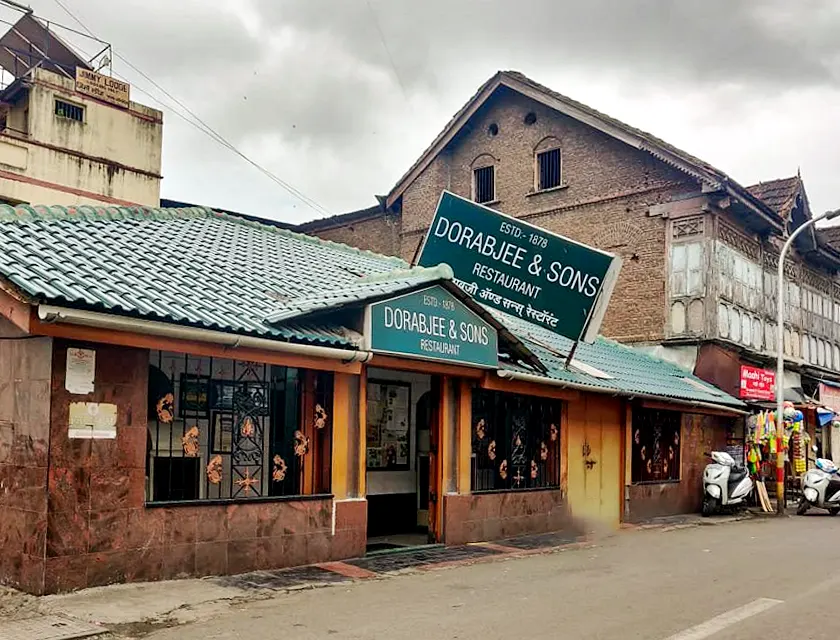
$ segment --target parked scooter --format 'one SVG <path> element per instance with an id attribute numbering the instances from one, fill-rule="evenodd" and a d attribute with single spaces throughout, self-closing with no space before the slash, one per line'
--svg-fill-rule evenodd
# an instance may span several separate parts
<path id="1" fill-rule="evenodd" d="M 729 453 L 716 451 L 709 454 L 713 461 L 705 467 L 703 479 L 704 495 L 702 507 L 702 516 L 709 516 L 721 509 L 725 509 L 743 505 L 754 488 L 754 484 L 745 466 L 737 464 Z"/>
<path id="2" fill-rule="evenodd" d="M 836 516 L 840 511 L 840 469 L 830 460 L 819 457 L 816 461 L 816 468 L 806 472 L 803 479 L 803 495 L 798 504 L 797 515 L 804 515 L 812 507 L 824 509 L 832 516 Z"/>

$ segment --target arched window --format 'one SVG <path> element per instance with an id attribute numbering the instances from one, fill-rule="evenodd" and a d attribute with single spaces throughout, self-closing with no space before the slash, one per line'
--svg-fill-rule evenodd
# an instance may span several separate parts
<path id="1" fill-rule="evenodd" d="M 472 199 L 478 203 L 488 203 L 496 200 L 496 185 L 495 176 L 496 160 L 491 154 L 482 154 L 473 160 L 471 164 L 472 172 Z"/>
<path id="2" fill-rule="evenodd" d="M 550 136 L 543 139 L 534 149 L 535 157 L 535 191 L 542 191 L 555 188 L 562 186 L 562 157 L 560 145 L 560 141 L 556 138 Z"/>

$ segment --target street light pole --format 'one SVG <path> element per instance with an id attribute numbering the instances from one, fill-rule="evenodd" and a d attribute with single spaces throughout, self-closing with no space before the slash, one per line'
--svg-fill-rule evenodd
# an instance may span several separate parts
<path id="1" fill-rule="evenodd" d="M 796 238 L 804 231 L 812 227 L 821 220 L 829 220 L 840 216 L 840 209 L 832 211 L 828 211 L 809 220 L 800 226 L 788 237 L 783 246 L 779 257 L 778 268 L 777 315 L 777 334 L 776 338 L 777 362 L 777 368 L 775 384 L 776 408 L 776 434 L 777 444 L 776 481 L 777 515 L 784 515 L 784 457 L 783 453 L 784 423 L 783 415 L 784 391 L 784 310 L 785 306 L 784 295 L 784 265 L 785 257 Z"/>

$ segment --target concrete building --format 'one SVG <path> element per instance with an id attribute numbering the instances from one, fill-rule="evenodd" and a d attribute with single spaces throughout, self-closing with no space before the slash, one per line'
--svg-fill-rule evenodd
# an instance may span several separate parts
<path id="1" fill-rule="evenodd" d="M 94 72 L 87 61 L 79 57 L 34 17 L 27 14 L 1 38 L 0 66 L 15 79 L 0 92 L 0 201 L 9 204 L 49 203 L 62 205 L 105 204 L 159 206 L 163 124 L 161 112 L 129 100 L 129 85 Z"/>

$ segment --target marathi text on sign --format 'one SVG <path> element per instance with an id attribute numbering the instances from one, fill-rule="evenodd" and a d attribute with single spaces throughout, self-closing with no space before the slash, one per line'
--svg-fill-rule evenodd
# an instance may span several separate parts
<path id="1" fill-rule="evenodd" d="M 77 66 L 76 71 L 76 90 L 81 93 L 127 109 L 130 105 L 130 85 L 117 79 L 94 72 Z"/>
<path id="2" fill-rule="evenodd" d="M 771 371 L 754 367 L 742 365 L 740 375 L 740 385 L 739 394 L 741 398 L 771 401 L 775 399 L 775 373 Z"/>
<path id="3" fill-rule="evenodd" d="M 445 191 L 419 253 L 418 265 L 430 267 L 446 262 L 453 269 L 456 284 L 480 302 L 544 327 L 573 340 L 594 341 L 620 268 L 620 261 L 617 257 L 525 223 Z"/>

